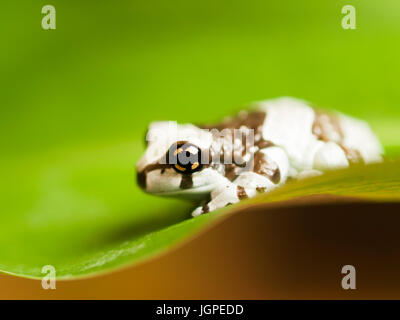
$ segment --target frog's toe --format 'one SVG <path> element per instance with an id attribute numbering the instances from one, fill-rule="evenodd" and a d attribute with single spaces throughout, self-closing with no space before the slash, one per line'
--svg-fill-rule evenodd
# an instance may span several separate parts
<path id="1" fill-rule="evenodd" d="M 192 216 L 195 217 L 200 215 L 204 213 L 203 208 L 204 207 L 200 206 L 198 207 L 192 212 Z"/>

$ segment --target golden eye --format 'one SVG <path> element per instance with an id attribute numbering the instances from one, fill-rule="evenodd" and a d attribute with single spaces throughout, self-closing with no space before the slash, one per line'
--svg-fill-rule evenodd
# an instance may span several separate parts
<path id="1" fill-rule="evenodd" d="M 178 171 L 182 172 L 186 171 L 186 168 L 179 166 L 181 165 L 175 164 L 174 166 Z"/>
<path id="2" fill-rule="evenodd" d="M 194 172 L 202 169 L 201 160 L 201 152 L 200 148 L 190 143 L 182 141 L 183 142 L 178 142 L 170 147 L 167 156 L 168 162 L 176 172 L 183 174 L 190 174 Z"/>
<path id="3" fill-rule="evenodd" d="M 191 165 L 191 169 L 194 170 L 199 166 L 199 162 L 196 162 Z"/>
<path id="4" fill-rule="evenodd" d="M 174 151 L 174 156 L 175 156 L 182 152 L 184 150 L 181 148 L 179 148 Z"/>

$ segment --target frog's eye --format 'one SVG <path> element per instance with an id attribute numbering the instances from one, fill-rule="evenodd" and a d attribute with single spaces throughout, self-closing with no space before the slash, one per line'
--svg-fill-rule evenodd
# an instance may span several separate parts
<path id="1" fill-rule="evenodd" d="M 183 174 L 190 174 L 197 171 L 201 170 L 202 167 L 201 162 L 201 152 L 200 148 L 190 143 L 186 142 L 178 142 L 171 146 L 168 152 L 168 164 L 170 164 L 176 172 Z"/>

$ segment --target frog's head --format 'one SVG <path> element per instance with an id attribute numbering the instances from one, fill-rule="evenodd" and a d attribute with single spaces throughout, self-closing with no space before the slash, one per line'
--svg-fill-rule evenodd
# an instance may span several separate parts
<path id="1" fill-rule="evenodd" d="M 215 170 L 209 164 L 209 151 L 213 140 L 213 136 L 209 131 L 202 129 L 190 124 L 178 125 L 174 122 L 153 122 L 150 125 L 146 135 L 147 148 L 137 164 L 137 177 L 138 183 L 143 190 L 149 193 L 167 196 L 184 196 L 190 198 L 202 198 L 212 190 L 224 177 Z"/>

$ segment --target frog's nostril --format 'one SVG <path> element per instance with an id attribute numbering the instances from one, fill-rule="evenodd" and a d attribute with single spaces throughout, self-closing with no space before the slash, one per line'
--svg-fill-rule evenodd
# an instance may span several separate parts
<path id="1" fill-rule="evenodd" d="M 144 171 L 139 171 L 141 172 L 137 172 L 137 182 L 139 186 L 143 189 L 146 189 L 146 172 Z"/>

